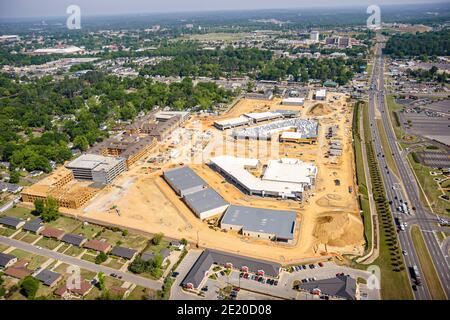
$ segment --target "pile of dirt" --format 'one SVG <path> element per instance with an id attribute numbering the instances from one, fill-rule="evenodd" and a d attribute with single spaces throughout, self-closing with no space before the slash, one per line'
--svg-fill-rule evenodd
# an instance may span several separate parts
<path id="1" fill-rule="evenodd" d="M 363 241 L 363 225 L 360 219 L 349 213 L 341 212 L 329 212 L 331 213 L 326 213 L 318 217 L 316 221 L 317 223 L 315 228 L 313 234 L 321 243 L 336 247 L 342 247 L 359 244 Z"/>
<path id="2" fill-rule="evenodd" d="M 342 198 L 340 195 L 336 194 L 328 194 L 318 199 L 316 202 L 317 205 L 323 207 L 343 207 L 344 205 L 343 201 L 342 203 Z"/>
<path id="3" fill-rule="evenodd" d="M 308 111 L 307 115 L 314 116 L 322 116 L 327 115 L 333 112 L 334 110 L 329 106 L 325 105 L 321 103 L 319 103 L 315 105 Z"/>

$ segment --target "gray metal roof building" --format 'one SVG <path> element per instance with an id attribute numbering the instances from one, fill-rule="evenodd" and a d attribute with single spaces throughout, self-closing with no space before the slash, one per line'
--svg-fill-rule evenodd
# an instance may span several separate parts
<path id="1" fill-rule="evenodd" d="M 230 204 L 224 200 L 216 191 L 211 188 L 206 188 L 201 190 L 184 196 L 184 201 L 195 214 L 201 219 L 205 219 L 218 214 L 222 214 L 228 206 Z"/>
<path id="2" fill-rule="evenodd" d="M 0 251 L 0 267 L 3 268 L 7 267 L 8 266 L 15 261 L 17 261 L 17 258 L 14 256 L 9 254 L 1 253 Z"/>
<path id="3" fill-rule="evenodd" d="M 321 294 L 333 297 L 337 297 L 352 300 L 356 299 L 356 291 L 357 285 L 356 280 L 348 276 L 336 276 L 338 277 L 327 279 L 319 280 L 307 283 L 300 283 L 299 288 L 306 291 L 311 291 L 319 288 Z"/>
<path id="4" fill-rule="evenodd" d="M 3 216 L 5 217 L 0 217 L 0 224 L 13 228 L 18 229 L 24 225 L 25 223 L 25 221 L 21 219 L 15 217 Z"/>
<path id="5" fill-rule="evenodd" d="M 255 273 L 262 272 L 266 275 L 272 277 L 278 277 L 281 268 L 280 264 L 262 260 L 236 255 L 214 250 L 206 249 L 197 260 L 181 283 L 182 286 L 190 288 L 198 288 L 204 279 L 208 275 L 207 273 L 213 264 L 227 266 L 244 271 Z"/>
<path id="6" fill-rule="evenodd" d="M 84 236 L 75 234 L 65 234 L 62 238 L 61 240 L 64 242 L 80 247 L 84 244 L 83 243 L 87 241 L 87 240 Z"/>
<path id="7" fill-rule="evenodd" d="M 243 235 L 248 236 L 285 242 L 289 242 L 294 239 L 294 235 L 296 219 L 296 212 L 292 211 L 272 210 L 268 209 L 231 205 L 226 211 L 221 221 L 221 228 L 231 230 L 241 231 Z"/>
<path id="8" fill-rule="evenodd" d="M 111 254 L 116 256 L 131 260 L 135 255 L 137 252 L 136 250 L 128 248 L 117 246 L 112 249 Z"/>
<path id="9" fill-rule="evenodd" d="M 152 260 L 155 256 L 154 252 L 150 251 L 146 251 L 148 252 L 144 252 L 141 256 L 141 260 L 145 261 L 146 262 Z"/>
<path id="10" fill-rule="evenodd" d="M 188 194 L 202 190 L 203 188 L 207 186 L 207 183 L 200 177 L 189 167 L 185 166 L 186 167 L 177 168 L 166 171 L 163 174 L 165 179 L 178 195 L 182 197 Z"/>
<path id="11" fill-rule="evenodd" d="M 61 278 L 61 274 L 51 271 L 47 269 L 44 269 L 36 275 L 34 276 L 37 280 L 41 281 L 44 285 L 51 286 L 52 286 Z"/>
<path id="12" fill-rule="evenodd" d="M 25 223 L 23 227 L 24 230 L 29 231 L 34 233 L 38 233 L 44 228 L 44 224 L 42 223 L 42 219 L 38 218 L 35 219 L 35 220 L 28 222 Z"/>

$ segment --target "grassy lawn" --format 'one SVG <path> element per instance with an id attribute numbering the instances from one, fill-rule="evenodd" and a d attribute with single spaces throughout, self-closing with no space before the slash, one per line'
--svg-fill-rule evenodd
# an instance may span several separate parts
<path id="1" fill-rule="evenodd" d="M 421 270 L 426 280 L 431 296 L 433 300 L 447 300 L 446 296 L 443 290 L 433 263 L 430 255 L 425 244 L 422 234 L 418 226 L 414 225 L 411 229 L 411 233 L 413 242 L 420 262 Z"/>
<path id="2" fill-rule="evenodd" d="M 54 228 L 62 229 L 63 230 L 67 233 L 71 233 L 76 229 L 82 225 L 82 222 L 68 217 L 62 216 L 60 216 L 57 220 L 52 222 L 48 223 L 48 225 Z"/>
<path id="3" fill-rule="evenodd" d="M 150 241 L 149 244 L 145 249 L 144 251 L 151 251 L 155 253 L 160 253 L 161 250 L 167 248 L 169 248 L 170 244 L 170 243 L 168 240 L 162 239 L 159 245 L 153 245 Z"/>
<path id="4" fill-rule="evenodd" d="M 96 255 L 91 254 L 89 253 L 85 253 L 82 257 L 82 259 L 90 262 L 95 263 Z"/>
<path id="5" fill-rule="evenodd" d="M 13 238 L 13 239 L 18 240 L 22 239 L 27 233 L 26 231 L 20 231 L 20 232 L 16 234 Z"/>
<path id="6" fill-rule="evenodd" d="M 359 193 L 358 197 L 364 225 L 364 231 L 366 242 L 366 248 L 371 248 L 372 244 L 372 222 L 368 194 L 367 183 L 364 166 L 360 133 L 360 120 L 361 108 L 363 108 L 363 125 L 368 125 L 367 114 L 367 103 L 357 103 L 354 109 L 353 126 L 354 148 L 356 169 L 358 188 Z"/>
<path id="7" fill-rule="evenodd" d="M 377 123 L 378 129 L 380 133 L 381 141 L 384 152 L 385 157 L 389 168 L 392 171 L 399 177 L 399 173 L 394 161 L 392 154 L 392 152 L 389 145 L 384 127 L 381 119 L 377 119 L 376 121 Z"/>
<path id="8" fill-rule="evenodd" d="M 28 234 L 20 240 L 28 243 L 31 243 L 35 241 L 35 240 L 39 238 L 39 235 L 34 234 L 30 233 L 26 233 Z"/>
<path id="9" fill-rule="evenodd" d="M 0 228 L 0 235 L 2 236 L 9 237 L 17 231 L 9 228 L 1 227 Z"/>
<path id="10" fill-rule="evenodd" d="M 2 215 L 20 218 L 23 219 L 31 218 L 35 218 L 36 217 L 31 214 L 31 210 L 30 210 L 26 208 L 16 206 L 4 212 Z"/>
<path id="11" fill-rule="evenodd" d="M 111 259 L 108 263 L 104 263 L 105 266 L 118 270 L 124 265 L 124 263 L 118 260 L 120 259 L 111 257 Z"/>
<path id="12" fill-rule="evenodd" d="M 2 252 L 6 250 L 6 249 L 10 247 L 2 244 L 0 244 L 0 252 Z"/>
<path id="13" fill-rule="evenodd" d="M 76 257 L 80 255 L 84 250 L 85 249 L 81 248 L 75 246 L 71 246 L 64 254 L 74 257 Z"/>
<path id="14" fill-rule="evenodd" d="M 131 300 L 143 300 L 152 299 L 150 300 L 156 299 L 156 293 L 154 290 L 140 286 L 136 286 L 126 299 Z"/>
<path id="15" fill-rule="evenodd" d="M 66 244 L 63 244 L 57 251 L 57 252 L 62 253 L 66 252 L 64 251 L 68 249 L 70 245 Z"/>
<path id="16" fill-rule="evenodd" d="M 73 233 L 77 234 L 81 234 L 85 236 L 86 238 L 91 239 L 95 238 L 95 236 L 103 230 L 103 227 L 91 224 L 87 225 L 85 225 L 83 224 L 73 231 Z"/>
<path id="17" fill-rule="evenodd" d="M 394 95 L 387 95 L 386 98 L 389 114 L 394 131 L 396 136 L 399 141 L 400 142 L 403 138 L 407 134 L 402 127 L 397 116 L 396 117 L 396 112 L 400 112 L 403 108 L 404 107 L 397 103 L 396 104 Z"/>
<path id="18" fill-rule="evenodd" d="M 15 256 L 20 260 L 24 259 L 29 261 L 28 269 L 33 270 L 40 266 L 46 261 L 48 260 L 48 258 L 36 255 L 33 254 L 19 249 L 14 249 L 10 254 Z"/>
<path id="19" fill-rule="evenodd" d="M 438 187 L 438 183 L 432 179 L 436 177 L 430 175 L 429 172 L 435 170 L 429 167 L 423 166 L 422 164 L 415 162 L 412 155 L 408 153 L 408 160 L 412 169 L 413 169 L 415 173 L 416 179 L 421 186 L 429 201 L 431 206 L 435 213 L 442 214 L 450 215 L 450 203 L 438 197 L 442 195 L 442 193 Z M 424 192 L 420 192 L 422 202 L 426 207 L 428 204 L 423 193 Z"/>
<path id="20" fill-rule="evenodd" d="M 105 239 L 109 243 L 114 246 L 118 245 L 118 243 L 122 243 L 119 245 L 126 247 L 138 250 L 142 250 L 147 246 L 149 239 L 143 236 L 136 234 L 129 233 L 129 234 L 123 237 L 122 232 L 115 232 L 108 229 L 104 229 L 100 236 L 96 237 L 100 240 Z"/>
<path id="21" fill-rule="evenodd" d="M 42 238 L 35 244 L 38 246 L 44 247 L 51 250 L 55 249 L 61 242 L 60 242 L 57 240 L 52 239 L 48 238 Z"/>

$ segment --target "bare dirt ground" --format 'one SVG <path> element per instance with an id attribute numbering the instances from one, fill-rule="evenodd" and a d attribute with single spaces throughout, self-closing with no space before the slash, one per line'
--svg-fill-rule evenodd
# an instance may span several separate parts
<path id="1" fill-rule="evenodd" d="M 296 211 L 298 215 L 295 244 L 285 245 L 267 241 L 248 238 L 232 233 L 224 232 L 199 220 L 176 195 L 161 176 L 163 170 L 180 163 L 175 160 L 171 163 L 149 164 L 143 160 L 129 171 L 123 174 L 110 186 L 101 191 L 84 209 L 66 211 L 72 214 L 150 233 L 162 232 L 172 238 L 184 238 L 201 246 L 280 262 L 285 264 L 300 262 L 302 259 L 340 254 L 357 254 L 363 252 L 363 226 L 360 216 L 355 194 L 348 191 L 349 185 L 355 190 L 353 152 L 351 144 L 351 131 L 352 109 L 346 105 L 346 98 L 341 94 L 329 94 L 327 101 L 322 101 L 326 109 L 334 109 L 331 113 L 324 115 L 306 116 L 308 110 L 318 102 L 308 99 L 303 107 L 286 107 L 279 104 L 280 100 L 264 101 L 243 99 L 225 115 L 207 119 L 192 118 L 184 127 L 189 128 L 191 124 L 201 122 L 203 131 L 222 136 L 222 132 L 211 127 L 214 120 L 236 117 L 248 112 L 283 109 L 298 110 L 306 118 L 316 118 L 319 122 L 319 139 L 316 145 L 281 144 L 275 147 L 277 154 L 259 154 L 258 147 L 247 146 L 246 156 L 258 156 L 263 163 L 268 160 L 289 157 L 315 162 L 319 169 L 315 189 L 308 193 L 304 203 L 247 196 L 204 163 L 191 164 L 190 166 L 230 203 L 260 207 Z M 329 126 L 339 124 L 337 138 L 343 141 L 343 155 L 337 159 L 324 157 L 328 149 L 325 133 Z M 222 151 L 222 146 L 211 145 L 209 157 Z M 185 142 L 179 141 L 177 148 L 183 149 Z M 165 150 L 167 146 L 161 146 L 158 150 Z M 340 185 L 335 184 L 336 179 L 340 180 Z M 204 156 L 204 162 L 208 161 L 208 156 Z M 238 142 L 245 145 L 251 142 Z M 339 100 L 332 97 L 339 96 Z"/>

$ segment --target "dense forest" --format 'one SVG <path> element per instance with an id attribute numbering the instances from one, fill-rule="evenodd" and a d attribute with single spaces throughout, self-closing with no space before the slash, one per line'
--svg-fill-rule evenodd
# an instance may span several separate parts
<path id="1" fill-rule="evenodd" d="M 185 78 L 181 83 L 164 84 L 140 77 L 135 79 L 121 78 L 92 70 L 79 78 L 67 78 L 56 83 L 49 75 L 27 84 L 0 74 L 0 153 L 1 161 L 9 161 L 13 168 L 24 168 L 28 170 L 40 169 L 47 172 L 51 171 L 50 160 L 60 163 L 71 158 L 71 152 L 68 146 L 70 142 L 82 150 L 107 136 L 107 131 L 99 129 L 104 125 L 113 126 L 117 120 L 125 121 L 133 119 L 140 111 L 151 110 L 155 105 L 163 107 L 168 106 L 179 110 L 196 107 L 205 110 L 217 103 L 224 103 L 229 101 L 233 94 L 218 87 L 213 83 L 201 83 L 195 86 L 190 78 Z"/>
<path id="2" fill-rule="evenodd" d="M 411 34 L 407 33 L 394 35 L 386 42 L 385 53 L 392 55 L 395 58 L 418 57 L 423 60 L 426 60 L 431 57 L 436 56 L 446 56 L 450 55 L 450 29 L 446 29 L 438 32 L 430 32 Z"/>
<path id="3" fill-rule="evenodd" d="M 157 50 L 164 55 L 175 55 L 174 59 L 170 61 L 164 61 L 154 66 L 147 66 L 140 71 L 141 75 L 183 76 L 189 76 L 194 77 L 201 76 L 218 77 L 230 75 L 249 75 L 260 69 L 272 59 L 272 52 L 260 50 L 255 48 L 246 48 L 234 49 L 230 47 L 223 50 L 199 50 L 194 43 L 191 47 L 183 48 L 185 50 L 179 51 L 175 51 L 174 49 L 164 48 Z"/>
<path id="4" fill-rule="evenodd" d="M 346 84 L 354 75 L 354 73 L 362 71 L 365 67 L 366 63 L 363 59 L 356 59 L 352 58 L 346 59 L 315 59 L 301 58 L 299 59 L 278 59 L 266 64 L 258 75 L 258 79 L 271 80 L 280 80 L 285 78 L 289 75 L 293 76 L 294 80 L 305 83 L 312 79 L 321 81 L 332 80 L 342 85 Z"/>

